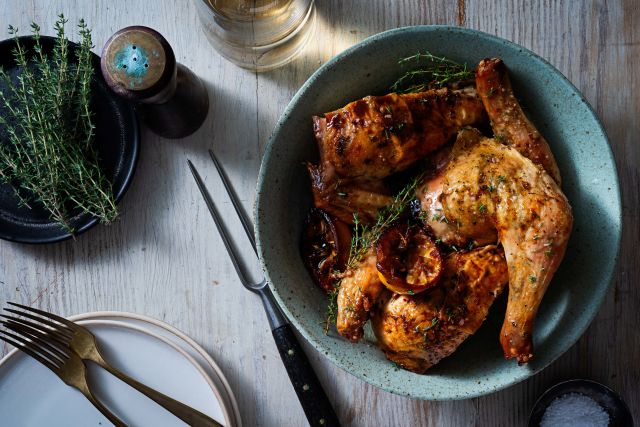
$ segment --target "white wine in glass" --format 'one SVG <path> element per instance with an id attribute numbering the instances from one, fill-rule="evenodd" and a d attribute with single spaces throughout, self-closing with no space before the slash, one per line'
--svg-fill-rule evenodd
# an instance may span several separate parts
<path id="1" fill-rule="evenodd" d="M 224 57 L 242 67 L 259 71 L 266 71 L 286 64 L 302 49 L 314 31 L 315 23 L 315 13 L 314 0 L 194 0 L 197 7 L 201 23 L 209 41 Z"/>

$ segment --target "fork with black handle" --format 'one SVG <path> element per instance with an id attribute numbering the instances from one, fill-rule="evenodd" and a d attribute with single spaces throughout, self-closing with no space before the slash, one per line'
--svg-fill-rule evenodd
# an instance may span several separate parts
<path id="1" fill-rule="evenodd" d="M 241 282 L 245 288 L 259 295 L 262 301 L 273 336 L 283 362 L 308 421 L 311 426 L 341 426 L 331 404 L 303 350 L 294 334 L 291 326 L 279 309 L 265 278 L 254 284 L 246 275 L 241 265 L 239 257 L 214 203 L 197 170 L 191 162 L 187 161 L 192 174 L 209 210 Z M 250 221 L 246 216 L 230 183 L 222 167 L 213 152 L 209 149 L 209 153 L 238 216 L 257 257 L 257 250 Z"/>

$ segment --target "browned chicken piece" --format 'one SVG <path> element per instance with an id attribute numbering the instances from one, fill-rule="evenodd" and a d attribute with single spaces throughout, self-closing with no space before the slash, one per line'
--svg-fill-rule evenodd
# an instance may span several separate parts
<path id="1" fill-rule="evenodd" d="M 570 234 L 573 220 L 570 204 L 556 182 L 541 168 L 518 152 L 515 148 L 484 137 L 477 130 L 469 129 L 461 131 L 450 155 L 449 163 L 440 179 L 441 187 L 427 184 L 428 189 L 423 194 L 422 204 L 429 217 L 437 214 L 446 219 L 447 231 L 461 237 L 481 241 L 490 240 L 493 232 L 504 248 L 509 270 L 509 296 L 506 315 L 500 338 L 506 358 L 515 358 L 521 363 L 527 362 L 532 356 L 532 332 L 534 320 L 542 298 L 551 279 L 563 258 Z M 438 200 L 441 211 L 431 211 L 434 199 Z"/>
<path id="2" fill-rule="evenodd" d="M 365 223 L 373 222 L 379 209 L 391 203 L 393 199 L 382 180 L 369 180 L 364 178 L 348 179 L 342 179 L 337 176 L 333 167 L 329 165 L 323 168 L 308 163 L 307 167 L 310 175 L 315 207 L 325 210 L 335 217 L 348 224 L 352 224 L 354 215 L 357 214 L 360 220 Z"/>
<path id="3" fill-rule="evenodd" d="M 444 274 L 439 285 L 432 289 L 414 296 L 393 294 L 386 292 L 381 297 L 372 317 L 372 325 L 380 346 L 387 358 L 404 368 L 422 374 L 429 368 L 454 352 L 460 344 L 480 327 L 496 297 L 502 292 L 508 281 L 507 267 L 502 250 L 493 245 L 465 252 L 453 253 L 446 258 Z"/>
<path id="4" fill-rule="evenodd" d="M 376 265 L 376 251 L 370 250 L 358 265 L 348 270 L 341 282 L 337 300 L 338 311 L 336 325 L 338 332 L 344 337 L 353 342 L 359 341 L 363 335 L 363 326 L 369 319 L 369 313 L 383 290 L 384 286 L 379 277 Z"/>
<path id="5" fill-rule="evenodd" d="M 358 214 L 361 221 L 366 223 L 374 220 L 378 209 L 390 203 L 392 199 L 381 179 L 406 168 L 449 141 L 461 127 L 486 121 L 486 116 L 482 102 L 473 88 L 465 88 L 460 90 L 441 89 L 412 94 L 390 94 L 383 96 L 370 96 L 351 103 L 341 109 L 328 113 L 323 117 L 314 117 L 314 129 L 320 153 L 320 165 L 308 165 L 315 205 L 347 223 L 353 223 L 353 214 Z"/>
<path id="6" fill-rule="evenodd" d="M 382 96 L 369 96 L 351 103 L 340 109 L 326 114 L 322 117 L 314 117 L 314 130 L 320 151 L 320 167 L 325 168 L 331 165 L 338 177 L 345 178 L 365 177 L 369 179 L 383 178 L 406 168 L 451 140 L 460 128 L 487 120 L 482 102 L 474 88 L 451 90 L 445 88 L 410 94 L 390 94 Z"/>
<path id="7" fill-rule="evenodd" d="M 481 60 L 476 70 L 476 86 L 491 121 L 492 127 L 497 139 L 513 147 L 536 164 L 541 165 L 560 186 L 561 182 L 560 172 L 553 155 L 547 142 L 531 122 L 527 119 L 513 93 L 505 64 L 498 58 Z"/>
<path id="8" fill-rule="evenodd" d="M 473 242 L 473 246 L 481 246 L 497 242 L 497 233 L 493 225 L 484 223 L 482 228 L 476 222 L 475 234 L 471 236 L 461 233 L 459 223 L 453 222 L 445 215 L 442 203 L 442 193 L 444 189 L 444 178 L 452 156 L 452 147 L 446 146 L 433 156 L 434 169 L 430 174 L 426 175 L 416 189 L 416 196 L 421 203 L 422 213 L 421 217 L 424 223 L 429 226 L 436 238 L 446 245 L 458 248 L 464 248 Z M 462 131 L 458 137 L 458 141 L 468 133 Z"/>

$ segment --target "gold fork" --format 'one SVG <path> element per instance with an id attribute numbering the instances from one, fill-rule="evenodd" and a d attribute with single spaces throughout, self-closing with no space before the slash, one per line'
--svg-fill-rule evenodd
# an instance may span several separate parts
<path id="1" fill-rule="evenodd" d="M 77 389 L 111 422 L 117 427 L 126 427 L 125 423 L 107 409 L 93 394 L 87 381 L 86 368 L 80 357 L 68 349 L 62 348 L 49 344 L 46 334 L 21 324 L 3 320 L 3 324 L 16 333 L 0 330 L 0 338 L 19 349 L 36 360 L 55 373 L 66 384 Z M 51 330 L 52 335 L 57 333 Z"/>
<path id="2" fill-rule="evenodd" d="M 82 360 L 88 360 L 97 364 L 118 378 L 154 401 L 190 426 L 199 427 L 223 427 L 221 424 L 204 414 L 133 379 L 107 363 L 101 354 L 94 335 L 87 329 L 62 317 L 37 309 L 8 301 L 8 304 L 23 309 L 23 311 L 5 308 L 8 312 L 36 321 L 34 322 L 22 318 L 4 315 L 0 315 L 9 320 L 2 322 L 8 329 L 16 331 L 18 327 L 39 331 L 49 343 L 53 343 L 58 347 L 69 349 Z"/>

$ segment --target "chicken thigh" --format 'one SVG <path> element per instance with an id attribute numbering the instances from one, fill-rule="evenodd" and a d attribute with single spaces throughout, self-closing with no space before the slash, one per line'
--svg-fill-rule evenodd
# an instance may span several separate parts
<path id="1" fill-rule="evenodd" d="M 559 187 L 560 174 L 548 144 L 523 113 L 512 91 L 505 66 L 500 59 L 486 59 L 481 61 L 476 71 L 476 83 L 496 136 L 492 139 L 484 138 L 477 130 L 467 129 L 461 131 L 452 150 L 441 154 L 440 167 L 422 183 L 416 193 L 421 201 L 425 222 L 431 226 L 436 236 L 448 245 L 466 245 L 470 241 L 478 245 L 494 242 L 502 242 L 509 268 L 509 298 L 500 340 L 506 358 L 516 358 L 519 363 L 526 363 L 533 356 L 532 339 L 533 322 L 545 291 L 564 255 L 571 231 L 573 220 L 570 204 Z"/>
<path id="2" fill-rule="evenodd" d="M 508 279 L 506 262 L 501 248 L 491 245 L 465 252 L 453 253 L 446 258 L 444 273 L 439 285 L 432 289 L 414 296 L 385 293 L 380 299 L 372 316 L 372 325 L 380 346 L 388 359 L 413 372 L 422 373 L 456 350 L 460 344 L 480 327 L 487 315 L 491 305 L 507 284 Z"/>
<path id="3" fill-rule="evenodd" d="M 532 332 L 534 319 L 545 291 L 564 254 L 571 231 L 573 219 L 570 204 L 552 177 L 514 148 L 484 137 L 476 130 L 471 129 L 461 131 L 452 151 L 448 165 L 438 180 L 441 186 L 427 185 L 428 189 L 423 191 L 422 205 L 430 222 L 435 217 L 446 218 L 446 238 L 470 239 L 483 243 L 489 240 L 499 241 L 504 248 L 509 271 L 509 296 L 505 318 L 500 339 L 506 358 L 515 358 L 521 363 L 527 362 L 532 356 Z M 443 231 L 435 229 L 436 234 Z"/>

